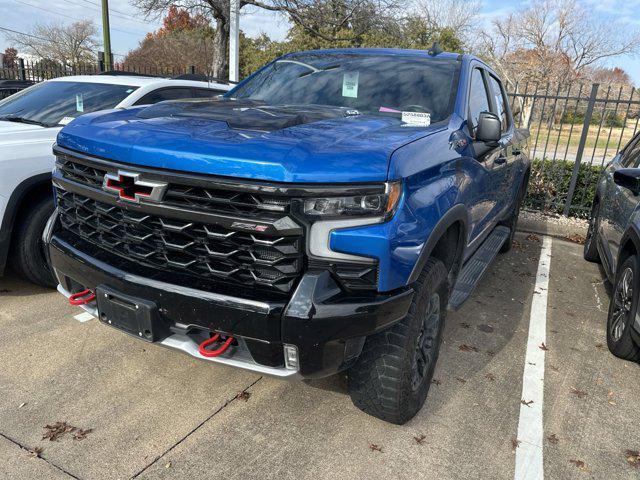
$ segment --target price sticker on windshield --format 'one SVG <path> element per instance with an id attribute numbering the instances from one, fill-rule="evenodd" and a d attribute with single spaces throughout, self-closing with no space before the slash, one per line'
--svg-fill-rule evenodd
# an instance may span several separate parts
<path id="1" fill-rule="evenodd" d="M 83 95 L 81 94 L 76 94 L 76 110 L 79 112 L 84 112 L 83 97 Z"/>
<path id="2" fill-rule="evenodd" d="M 430 114 L 422 112 L 413 112 L 401 111 L 401 121 L 408 126 L 417 126 L 426 127 L 430 125 Z"/>
<path id="3" fill-rule="evenodd" d="M 359 72 L 357 71 L 355 72 L 347 72 L 343 74 L 342 97 L 357 98 L 358 94 L 358 90 Z"/>

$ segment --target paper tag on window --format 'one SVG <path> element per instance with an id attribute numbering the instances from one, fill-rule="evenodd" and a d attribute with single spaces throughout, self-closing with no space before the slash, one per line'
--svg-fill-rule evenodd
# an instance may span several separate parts
<path id="1" fill-rule="evenodd" d="M 412 112 L 402 111 L 401 114 L 401 121 L 409 126 L 418 126 L 425 127 L 430 125 L 430 114 L 421 112 Z"/>
<path id="2" fill-rule="evenodd" d="M 74 117 L 68 116 L 64 116 L 58 123 L 60 125 L 66 125 L 68 124 L 76 118 Z"/>
<path id="3" fill-rule="evenodd" d="M 343 74 L 343 79 L 342 96 L 344 97 L 357 98 L 358 94 L 358 88 L 359 72 L 358 71 L 354 72 L 347 72 Z"/>
<path id="4" fill-rule="evenodd" d="M 83 95 L 81 94 L 76 94 L 76 110 L 79 112 L 84 112 L 83 97 Z"/>

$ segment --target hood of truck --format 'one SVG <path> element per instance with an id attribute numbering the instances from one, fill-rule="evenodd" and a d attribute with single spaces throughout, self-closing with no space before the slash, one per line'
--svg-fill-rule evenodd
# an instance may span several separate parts
<path id="1" fill-rule="evenodd" d="M 240 108 L 224 112 L 217 109 L 211 114 L 211 102 L 165 102 L 152 107 L 127 109 L 83 115 L 64 128 L 58 136 L 57 142 L 61 146 L 90 155 L 130 164 L 187 172 L 280 182 L 323 183 L 386 181 L 391 154 L 400 147 L 444 127 L 441 126 L 419 127 L 404 125 L 399 118 L 392 116 L 362 115 L 343 109 L 328 114 L 327 109 L 297 112 L 290 107 L 285 110 Z"/>
<path id="2" fill-rule="evenodd" d="M 0 121 L 0 145 L 14 145 L 35 143 L 44 142 L 51 144 L 55 141 L 56 136 L 60 129 L 59 127 L 54 127 L 48 128 L 37 125 L 28 124 L 16 122 L 4 121 Z"/>

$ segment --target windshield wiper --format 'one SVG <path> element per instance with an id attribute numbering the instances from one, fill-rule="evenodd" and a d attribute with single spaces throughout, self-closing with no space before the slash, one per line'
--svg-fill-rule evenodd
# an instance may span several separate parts
<path id="1" fill-rule="evenodd" d="M 45 123 L 30 119 L 24 117 L 14 116 L 0 116 L 0 120 L 5 121 L 21 123 L 37 125 L 45 127 L 46 127 L 50 126 L 46 124 Z"/>

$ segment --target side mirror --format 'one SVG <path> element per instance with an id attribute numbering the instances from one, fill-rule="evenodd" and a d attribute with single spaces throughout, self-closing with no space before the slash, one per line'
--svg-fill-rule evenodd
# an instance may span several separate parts
<path id="1" fill-rule="evenodd" d="M 489 144 L 495 144 L 501 139 L 501 123 L 500 119 L 496 114 L 486 111 L 479 114 L 478 124 L 476 134 L 476 140 Z"/>
<path id="2" fill-rule="evenodd" d="M 640 193 L 640 168 L 621 168 L 623 169 L 615 170 L 613 178 L 615 183 L 620 186 L 628 189 L 635 194 Z"/>

